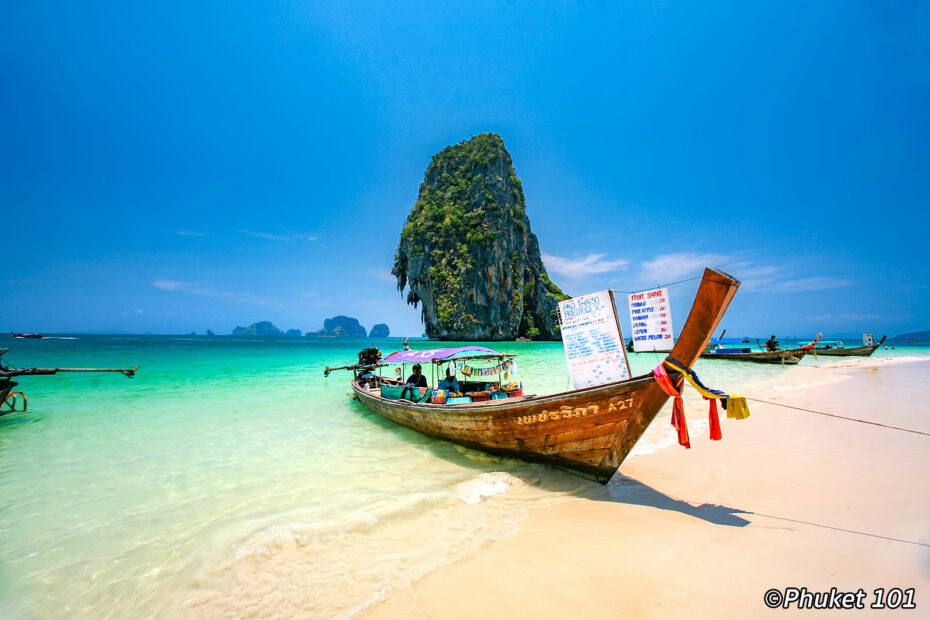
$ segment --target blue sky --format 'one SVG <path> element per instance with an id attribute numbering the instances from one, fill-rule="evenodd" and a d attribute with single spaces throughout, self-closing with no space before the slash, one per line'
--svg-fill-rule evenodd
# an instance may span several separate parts
<path id="1" fill-rule="evenodd" d="M 7 3 L 0 25 L 0 197 L 5 225 L 0 329 L 52 331 L 228 332 L 235 326 L 266 319 L 285 329 L 317 330 L 325 317 L 348 313 L 367 327 L 385 321 L 396 335 L 421 333 L 419 311 L 405 305 L 389 274 L 399 234 L 432 153 L 477 133 L 491 130 L 503 136 L 525 188 L 528 211 L 553 279 L 572 295 L 608 288 L 627 290 L 688 278 L 705 265 L 720 265 L 745 282 L 724 322 L 731 334 L 892 333 L 930 328 L 928 279 L 930 180 L 930 8 L 927 3 L 516 2 L 457 3 L 158 3 L 154 6 L 124 6 L 132 3 Z M 693 283 L 672 287 L 673 314 L 680 329 L 694 291 Z"/>

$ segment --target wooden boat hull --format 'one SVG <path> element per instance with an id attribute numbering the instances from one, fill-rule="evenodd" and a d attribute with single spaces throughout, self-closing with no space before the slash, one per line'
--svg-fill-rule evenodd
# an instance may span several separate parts
<path id="1" fill-rule="evenodd" d="M 867 357 L 872 355 L 879 347 L 879 345 L 875 345 L 868 347 L 839 348 L 831 349 L 820 349 L 814 351 L 817 356 L 863 356 Z"/>
<path id="2" fill-rule="evenodd" d="M 665 403 L 669 398 L 649 374 L 627 381 L 580 389 L 539 397 L 526 397 L 457 405 L 416 404 L 382 398 L 378 388 L 370 389 L 353 380 L 353 394 L 362 405 L 392 421 L 425 434 L 496 454 L 552 464 L 603 483 L 609 480 Z M 670 356 L 690 367 L 707 344 L 740 283 L 726 273 L 707 269 L 685 326 Z M 670 376 L 680 390 L 683 378 L 675 372 Z"/>
<path id="3" fill-rule="evenodd" d="M 723 359 L 728 360 L 761 363 L 792 365 L 798 364 L 811 349 L 796 348 L 794 349 L 783 349 L 775 351 L 764 351 L 744 353 L 720 353 L 706 352 L 701 354 L 700 358 L 711 359 Z"/>
<path id="4" fill-rule="evenodd" d="M 629 381 L 551 395 L 465 405 L 409 405 L 381 398 L 377 389 L 368 390 L 353 382 L 353 390 L 360 403 L 386 418 L 425 434 L 496 454 L 551 464 L 578 472 L 604 483 L 608 480 L 668 398 L 649 375 Z"/>
<path id="5" fill-rule="evenodd" d="M 818 357 L 822 355 L 829 356 L 862 356 L 867 357 L 872 355 L 884 342 L 887 336 L 883 336 L 877 344 L 871 346 L 867 346 L 843 348 L 821 349 L 815 349 L 815 353 Z"/>

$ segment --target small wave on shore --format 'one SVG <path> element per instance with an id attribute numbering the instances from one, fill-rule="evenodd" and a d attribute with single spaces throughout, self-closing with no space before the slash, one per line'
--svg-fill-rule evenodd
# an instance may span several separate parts
<path id="1" fill-rule="evenodd" d="M 441 566 L 462 559 L 486 543 L 514 534 L 531 507 L 551 504 L 560 497 L 526 484 L 523 478 L 504 472 L 487 472 L 437 490 L 388 497 L 360 509 L 322 519 L 299 512 L 275 515 L 261 522 L 242 523 L 219 534 L 191 576 L 189 588 L 177 593 L 177 600 L 165 610 L 165 617 L 178 618 L 258 617 L 269 618 L 324 617 L 349 618 Z"/>

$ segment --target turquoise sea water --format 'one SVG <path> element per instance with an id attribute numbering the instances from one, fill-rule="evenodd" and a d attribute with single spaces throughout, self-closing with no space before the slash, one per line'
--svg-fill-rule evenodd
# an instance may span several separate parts
<path id="1" fill-rule="evenodd" d="M 113 375 L 64 375 L 23 378 L 19 385 L 29 396 L 29 411 L 0 418 L 0 616 L 21 618 L 230 617 L 326 617 L 352 614 L 432 569 L 513 531 L 529 508 L 590 490 L 592 483 L 551 468 L 466 450 L 393 425 L 348 399 L 348 374 L 337 372 L 324 380 L 323 367 L 350 363 L 369 341 L 82 335 L 70 339 L 16 340 L 0 337 L 0 346 L 12 349 L 3 359 L 13 366 L 140 366 L 136 379 Z M 519 375 L 528 393 L 544 394 L 569 387 L 561 343 L 487 343 L 490 347 L 518 354 Z M 780 367 L 707 360 L 696 366 L 706 384 L 731 390 L 779 376 Z M 661 447 L 672 437 L 663 412 L 637 448 L 640 452 Z M 634 375 L 648 372 L 660 359 L 654 354 L 631 354 Z M 928 347 L 877 351 L 876 356 L 930 356 Z M 398 338 L 374 342 L 386 353 L 400 348 Z M 838 361 L 805 359 L 805 366 Z"/>

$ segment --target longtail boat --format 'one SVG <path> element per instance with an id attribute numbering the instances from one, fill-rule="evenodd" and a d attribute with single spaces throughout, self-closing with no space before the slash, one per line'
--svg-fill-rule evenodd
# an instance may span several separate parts
<path id="1" fill-rule="evenodd" d="M 767 350 L 753 350 L 752 345 L 748 343 L 748 339 L 723 339 L 711 340 L 699 357 L 709 359 L 721 359 L 750 362 L 789 365 L 797 365 L 803 357 L 812 351 L 820 340 L 821 336 L 819 335 L 810 343 L 801 347 L 785 349 Z"/>
<path id="2" fill-rule="evenodd" d="M 827 345 L 822 348 L 815 348 L 814 353 L 818 356 L 822 355 L 831 356 L 862 356 L 867 357 L 872 355 L 885 341 L 887 335 L 883 335 L 881 339 L 877 344 L 869 346 L 849 347 L 845 347 L 840 344 L 836 345 Z"/>
<path id="3" fill-rule="evenodd" d="M 42 339 L 46 337 L 41 334 L 37 333 L 18 333 L 11 331 L 11 335 L 15 338 L 22 339 Z"/>
<path id="4" fill-rule="evenodd" d="M 359 403 L 390 420 L 425 434 L 491 453 L 551 464 L 604 483 L 610 479 L 669 397 L 649 374 L 622 381 L 540 396 L 523 394 L 521 384 L 492 384 L 489 399 L 449 396 L 442 405 L 442 398 L 428 397 L 427 390 L 399 399 L 402 381 L 378 377 L 373 371 L 384 363 L 347 366 L 353 371 L 352 391 Z M 736 279 L 721 271 L 706 269 L 681 335 L 669 356 L 689 369 L 698 358 L 724 314 L 740 283 Z M 447 363 L 456 358 L 442 349 L 422 352 L 407 351 L 401 353 L 423 353 L 423 360 Z M 466 352 L 470 356 L 484 355 L 499 360 L 498 373 L 514 356 L 487 350 Z M 679 372 L 669 372 L 673 384 L 680 391 L 684 377 Z M 463 391 L 468 389 L 468 381 L 464 381 Z M 383 360 L 388 363 L 396 353 Z"/>
<path id="5" fill-rule="evenodd" d="M 118 372 L 132 379 L 139 367 L 129 368 L 12 368 L 5 365 L 0 359 L 0 416 L 17 411 L 25 411 L 27 407 L 27 398 L 23 392 L 13 390 L 19 384 L 11 379 L 15 377 L 43 375 L 53 375 L 63 372 Z M 0 358 L 6 353 L 9 349 L 0 349 Z M 21 409 L 16 408 L 20 401 L 22 401 Z"/>

